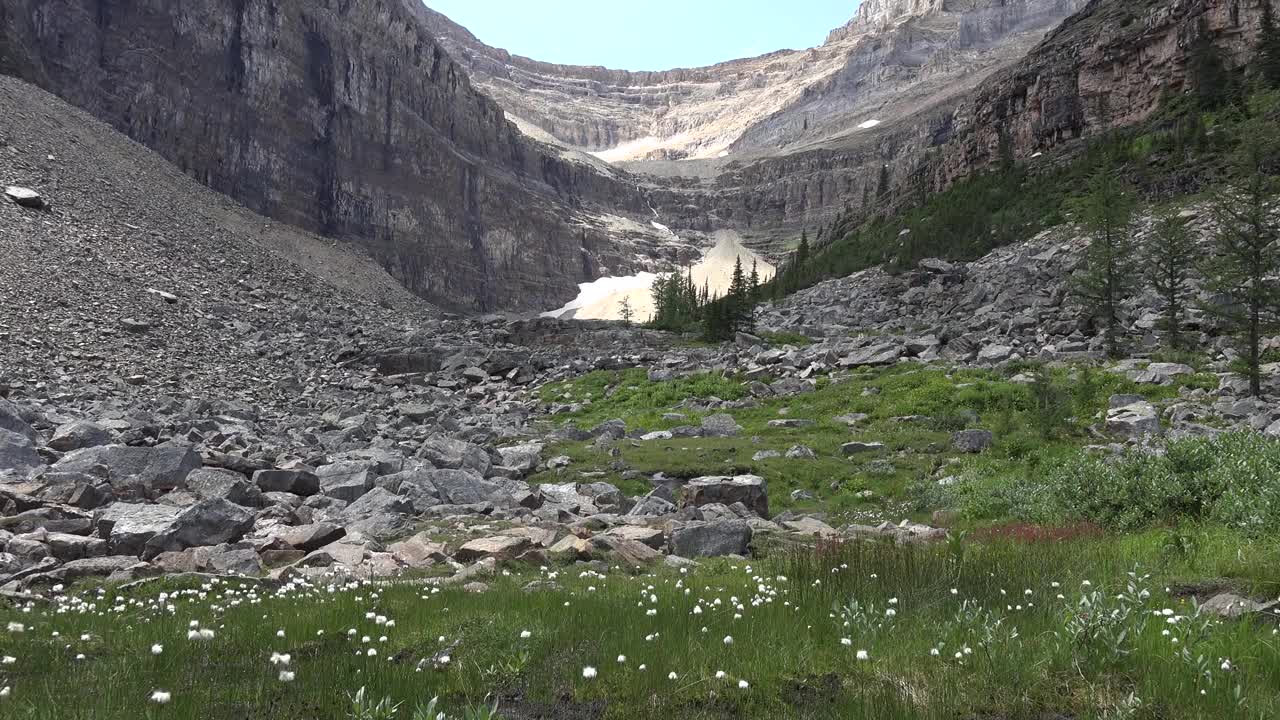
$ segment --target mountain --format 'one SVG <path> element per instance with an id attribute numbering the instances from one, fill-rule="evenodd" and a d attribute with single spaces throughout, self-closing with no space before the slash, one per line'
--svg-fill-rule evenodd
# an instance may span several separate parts
<path id="1" fill-rule="evenodd" d="M 494 49 L 416 0 L 297 3 L 263 0 L 116 3 L 105 0 L 15 0 L 0 6 L 0 70 L 43 87 L 146 145 L 195 178 L 269 218 L 359 243 L 408 289 L 440 305 L 470 311 L 557 308 L 576 297 L 579 283 L 687 264 L 721 231 L 736 231 L 752 246 L 778 256 L 785 243 L 844 214 L 878 213 L 921 191 L 937 190 L 993 162 L 1003 142 L 1019 158 L 1075 150 L 1084 137 L 1150 116 L 1164 95 L 1185 91 L 1188 48 L 1204 32 L 1239 62 L 1256 33 L 1262 0 L 869 0 L 821 46 L 698 68 L 642 73 L 547 64 Z"/>
<path id="2" fill-rule="evenodd" d="M 154 150 L 197 179 L 262 214 L 315 232 L 360 240 L 407 288 L 439 304 L 468 309 L 555 305 L 603 268 L 630 263 L 635 251 L 618 254 L 624 235 L 601 227 L 599 206 L 638 213 L 644 208 L 633 187 L 585 163 L 569 161 L 517 132 L 499 106 L 477 89 L 426 30 L 418 0 L 303 3 L 258 0 L 170 2 L 157 0 L 123 3 L 89 0 L 21 0 L 0 6 L 0 70 L 46 88 Z"/>

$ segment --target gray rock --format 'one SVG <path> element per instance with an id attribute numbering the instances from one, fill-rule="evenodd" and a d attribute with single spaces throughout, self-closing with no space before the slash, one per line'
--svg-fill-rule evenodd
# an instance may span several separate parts
<path id="1" fill-rule="evenodd" d="M 817 453 L 812 449 L 803 445 L 795 445 L 787 450 L 785 457 L 789 459 L 817 459 Z"/>
<path id="2" fill-rule="evenodd" d="M 868 442 L 854 441 L 842 445 L 842 452 L 847 455 L 852 455 L 879 452 L 885 450 L 885 445 L 880 442 Z"/>
<path id="3" fill-rule="evenodd" d="M 957 432 L 952 435 L 951 440 L 952 446 L 956 451 L 966 453 L 980 453 L 990 448 L 994 441 L 993 433 L 986 430 L 972 429 Z"/>
<path id="4" fill-rule="evenodd" d="M 253 527 L 255 516 L 253 512 L 222 498 L 202 501 L 185 509 L 164 531 L 158 533 L 147 541 L 144 548 L 144 556 L 153 557 L 162 552 L 183 550 L 192 547 L 212 546 L 237 541 Z"/>
<path id="5" fill-rule="evenodd" d="M 487 451 L 481 447 L 464 441 L 441 436 L 437 436 L 424 441 L 417 456 L 428 461 L 433 467 L 452 470 L 463 469 L 473 470 L 483 476 L 487 475 L 492 465 L 492 461 Z"/>
<path id="6" fill-rule="evenodd" d="M 4 429 L 0 429 L 0 473 L 11 471 L 24 476 L 39 468 L 44 467 L 44 462 L 28 437 L 24 435 Z"/>
<path id="7" fill-rule="evenodd" d="M 86 421 L 76 421 L 59 427 L 49 442 L 48 447 L 59 452 L 69 452 L 82 449 L 107 445 L 112 442 L 112 435 L 107 429 L 95 423 Z"/>
<path id="8" fill-rule="evenodd" d="M 730 505 L 734 503 L 741 503 L 752 512 L 761 517 L 769 517 L 767 483 L 762 477 L 751 475 L 733 477 L 719 476 L 697 478 L 684 485 L 684 501 L 686 506 L 697 507 L 714 504 Z"/>
<path id="9" fill-rule="evenodd" d="M 1013 346 L 994 344 L 983 347 L 979 352 L 977 358 L 978 362 L 984 364 L 1000 364 L 1010 359 L 1016 354 Z"/>
<path id="10" fill-rule="evenodd" d="M 1107 412 L 1106 427 L 1108 431 L 1128 438 L 1139 439 L 1146 436 L 1159 434 L 1161 430 L 1159 413 L 1151 403 L 1144 401 L 1140 401 L 1125 406 L 1111 409 Z"/>
<path id="11" fill-rule="evenodd" d="M 38 441 L 39 435 L 24 418 L 22 413 L 18 407 L 7 400 L 0 398 L 0 430 L 7 430 L 24 436 L 34 443 Z"/>
<path id="12" fill-rule="evenodd" d="M 95 525 L 98 536 L 108 540 L 110 552 L 119 555 L 131 555 L 136 557 L 142 554 L 145 544 L 155 536 L 168 531 L 184 510 L 173 506 L 129 503 L 116 503 L 95 513 Z"/>
<path id="13" fill-rule="evenodd" d="M 444 504 L 459 505 L 468 505 L 486 502 L 498 502 L 509 501 L 510 497 L 500 484 L 485 479 L 474 471 L 464 470 L 433 470 L 422 473 L 426 480 L 435 488 L 440 499 Z"/>
<path id="14" fill-rule="evenodd" d="M 17 186 L 7 186 L 4 192 L 5 196 L 14 203 L 22 207 L 39 210 L 46 208 L 46 200 L 37 192 L 28 188 Z"/>
<path id="15" fill-rule="evenodd" d="M 183 487 L 190 472 L 202 466 L 202 458 L 190 447 L 169 446 L 143 447 L 132 447 L 120 445 L 108 445 L 77 450 L 66 455 L 52 467 L 57 472 L 81 472 L 101 476 L 110 482 L 118 497 L 154 498 L 167 491 Z"/>
<path id="16" fill-rule="evenodd" d="M 672 553 L 686 558 L 707 557 L 716 557 L 730 555 L 746 556 L 749 552 L 753 531 L 750 524 L 742 520 L 725 520 L 713 522 L 696 522 L 686 523 L 673 530 L 670 541 Z"/>
<path id="17" fill-rule="evenodd" d="M 374 487 L 375 473 L 373 463 L 358 461 L 344 461 L 317 468 L 316 473 L 322 494 L 348 503 L 357 500 Z"/>
<path id="18" fill-rule="evenodd" d="M 186 488 L 202 500 L 221 498 L 245 507 L 259 507 L 264 503 L 261 489 L 240 473 L 219 468 L 199 468 L 189 474 L 186 481 Z"/>
<path id="19" fill-rule="evenodd" d="M 386 539 L 401 533 L 411 525 L 410 515 L 414 512 L 414 505 L 408 500 L 398 496 L 382 488 L 375 488 L 342 510 L 341 517 L 346 521 L 347 532 L 358 532 L 375 539 Z"/>
<path id="20" fill-rule="evenodd" d="M 545 446 L 540 443 L 531 443 L 522 445 L 500 448 L 497 451 L 504 467 L 511 468 L 523 473 L 529 473 L 536 469 L 541 462 L 541 455 Z"/>
<path id="21" fill-rule="evenodd" d="M 321 522 L 317 523 L 275 529 L 272 534 L 275 538 L 295 549 L 310 552 L 326 546 L 343 538 L 347 534 L 345 529 L 333 523 Z"/>
<path id="22" fill-rule="evenodd" d="M 306 497 L 318 494 L 320 490 L 319 478 L 313 473 L 305 470 L 259 470 L 253 474 L 253 482 L 263 493 L 270 493 L 281 492 Z"/>
<path id="23" fill-rule="evenodd" d="M 704 418 L 701 424 L 701 429 L 703 437 L 717 437 L 722 438 L 735 437 L 741 433 L 742 429 L 736 422 L 732 416 L 727 414 L 716 414 Z"/>

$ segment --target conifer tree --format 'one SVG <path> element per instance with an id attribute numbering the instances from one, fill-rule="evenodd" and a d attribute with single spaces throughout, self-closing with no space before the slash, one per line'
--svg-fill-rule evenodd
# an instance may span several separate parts
<path id="1" fill-rule="evenodd" d="M 1086 303 L 1092 315 L 1104 323 L 1106 350 L 1110 357 L 1119 357 L 1120 305 L 1130 291 L 1133 279 L 1134 240 L 1132 230 L 1132 217 L 1135 204 L 1130 189 L 1112 172 L 1103 169 L 1089 179 L 1086 194 L 1074 202 L 1080 220 L 1092 236 L 1085 258 L 1084 271 L 1076 280 L 1075 291 Z"/>
<path id="2" fill-rule="evenodd" d="M 1212 206 L 1217 228 L 1215 239 L 1215 256 L 1205 265 L 1205 276 L 1211 290 L 1230 298 L 1230 303 L 1209 308 L 1238 340 L 1252 396 L 1261 395 L 1262 337 L 1280 326 L 1280 229 L 1275 203 L 1280 196 L 1280 178 L 1275 176 L 1280 169 L 1280 90 L 1259 94 L 1250 99 L 1247 117 L 1237 125 L 1238 150 L 1233 160 L 1232 176 L 1226 187 L 1218 192 Z"/>
<path id="3" fill-rule="evenodd" d="M 752 267 L 749 280 L 750 290 L 749 296 L 750 300 L 753 305 L 757 303 L 761 300 L 761 286 L 757 260 L 753 257 Z"/>
<path id="4" fill-rule="evenodd" d="M 1263 11 L 1261 33 L 1259 42 L 1257 63 L 1262 80 L 1269 88 L 1280 88 L 1280 29 L 1277 25 L 1275 13 L 1270 0 L 1263 0 Z"/>
<path id="5" fill-rule="evenodd" d="M 1190 272 L 1195 264 L 1196 246 L 1185 220 L 1169 212 L 1158 219 L 1152 233 L 1143 248 L 1145 263 L 1149 271 L 1152 285 L 1163 300 L 1165 343 L 1170 350 L 1181 349 L 1180 329 L 1185 310 Z"/>
<path id="6" fill-rule="evenodd" d="M 628 326 L 632 324 L 634 317 L 634 311 L 631 305 L 629 297 L 624 296 L 619 307 L 619 317 Z"/>

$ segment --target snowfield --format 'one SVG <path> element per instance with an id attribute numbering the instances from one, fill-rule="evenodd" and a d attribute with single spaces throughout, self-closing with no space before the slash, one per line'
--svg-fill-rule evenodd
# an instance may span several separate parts
<path id="1" fill-rule="evenodd" d="M 634 320 L 640 322 L 648 320 L 653 314 L 654 306 L 651 289 L 657 275 L 646 272 L 630 276 L 601 278 L 592 282 L 580 284 L 579 296 L 563 307 L 543 314 L 547 317 L 605 320 L 621 320 L 621 311 L 624 301 L 630 304 Z M 715 234 L 716 243 L 691 270 L 696 286 L 708 285 L 713 293 L 724 294 L 730 284 L 735 261 L 740 258 L 745 270 L 749 271 L 753 261 L 757 264 L 757 270 L 762 281 L 772 278 L 776 271 L 774 266 L 745 246 L 740 235 L 734 231 L 722 230 Z"/>

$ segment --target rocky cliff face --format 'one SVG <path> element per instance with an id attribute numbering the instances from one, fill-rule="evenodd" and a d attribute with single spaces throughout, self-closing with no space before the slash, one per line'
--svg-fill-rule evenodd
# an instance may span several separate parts
<path id="1" fill-rule="evenodd" d="M 1019 158 L 1073 148 L 1083 138 L 1150 117 L 1165 95 L 1187 91 L 1188 50 L 1203 32 L 1222 50 L 1229 64 L 1240 65 L 1250 57 L 1256 42 L 1264 0 L 1092 0 L 1020 59 L 988 74 L 965 91 L 923 102 L 913 110 L 896 98 L 900 112 L 884 114 L 892 119 L 870 130 L 803 151 L 733 164 L 713 180 L 687 184 L 655 201 L 664 212 L 683 215 L 673 225 L 732 222 L 748 228 L 743 234 L 758 241 L 793 236 L 802 228 L 824 223 L 846 208 L 874 213 L 883 183 L 892 191 L 919 183 L 937 190 L 991 163 L 997 157 L 1002 133 L 1007 134 Z"/>
<path id="2" fill-rule="evenodd" d="M 501 108 L 476 89 L 425 28 L 418 0 L 287 2 L 279 0 L 188 1 L 16 0 L 0 5 L 0 72 L 19 76 L 51 90 L 154 149 L 196 178 L 267 216 L 333 236 L 358 238 L 409 288 L 440 303 L 461 308 L 548 307 L 573 297 L 578 282 L 594 278 L 601 267 L 627 267 L 636 248 L 622 248 L 598 210 L 648 212 L 632 185 L 529 140 L 509 125 Z"/>

